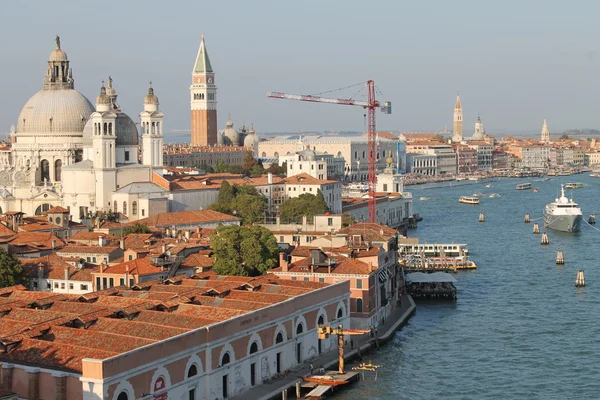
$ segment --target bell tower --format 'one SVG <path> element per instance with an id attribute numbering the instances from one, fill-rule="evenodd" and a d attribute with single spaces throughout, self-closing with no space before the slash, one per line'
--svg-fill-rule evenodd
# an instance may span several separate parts
<path id="1" fill-rule="evenodd" d="M 463 117 L 461 101 L 459 95 L 457 95 L 454 112 L 453 136 L 452 139 L 453 142 L 459 142 L 463 140 Z"/>
<path id="2" fill-rule="evenodd" d="M 162 123 L 164 115 L 159 110 L 159 102 L 157 97 L 154 93 L 154 89 L 150 86 L 144 100 L 144 111 L 140 112 L 140 116 L 142 131 L 142 165 L 149 166 L 162 170 L 163 162 L 162 158 L 163 136 L 163 128 Z"/>
<path id="3" fill-rule="evenodd" d="M 60 37 L 56 35 L 56 47 L 50 55 L 48 62 L 48 66 L 44 80 L 44 89 L 74 89 L 74 81 L 72 75 L 72 71 L 69 65 L 68 57 L 61 47 Z"/>
<path id="4" fill-rule="evenodd" d="M 217 88 L 215 84 L 215 76 L 207 53 L 203 34 L 199 49 L 192 73 L 192 83 L 190 87 L 191 105 L 191 146 L 211 146 L 217 144 L 217 101 L 216 96 Z"/>

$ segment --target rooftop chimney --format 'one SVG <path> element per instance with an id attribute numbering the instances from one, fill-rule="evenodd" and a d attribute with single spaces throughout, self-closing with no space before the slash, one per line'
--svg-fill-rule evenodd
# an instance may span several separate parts
<path id="1" fill-rule="evenodd" d="M 38 265 L 38 288 L 40 289 L 42 288 L 41 283 L 44 277 L 44 267 L 43 263 L 40 262 Z"/>
<path id="2" fill-rule="evenodd" d="M 52 240 L 51 244 L 52 242 L 52 249 L 54 250 L 56 246 L 56 241 L 54 240 Z"/>
<path id="3" fill-rule="evenodd" d="M 123 251 L 125 249 L 124 246 L 124 240 L 122 237 L 120 240 L 120 247 Z"/>
<path id="4" fill-rule="evenodd" d="M 98 243 L 100 247 L 101 245 L 101 247 L 106 245 L 106 237 L 103 235 L 99 235 L 98 240 L 99 240 Z"/>
<path id="5" fill-rule="evenodd" d="M 270 171 L 268 174 L 268 184 L 272 184 L 273 182 L 273 175 Z"/>
<path id="6" fill-rule="evenodd" d="M 287 256 L 285 252 L 280 252 L 279 255 L 279 260 L 281 269 L 282 267 L 282 272 L 288 272 L 288 267 Z"/>
<path id="7" fill-rule="evenodd" d="M 67 281 L 69 280 L 70 276 L 69 268 L 67 266 L 64 270 L 64 280 Z"/>

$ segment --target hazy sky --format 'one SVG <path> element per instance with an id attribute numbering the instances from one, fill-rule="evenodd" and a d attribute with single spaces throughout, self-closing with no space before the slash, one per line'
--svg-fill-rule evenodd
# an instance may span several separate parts
<path id="1" fill-rule="evenodd" d="M 364 1 L 305 0 L 299 1 L 142 1 L 96 2 L 75 0 L 71 1 L 13 1 L 1 3 L 0 44 L 0 132 L 6 132 L 28 98 L 41 89 L 47 58 L 55 45 L 54 38 L 58 34 L 72 64 L 76 88 L 94 102 L 102 80 L 112 75 L 122 109 L 137 121 L 150 79 L 164 111 L 167 141 L 172 130 L 189 129 L 189 84 L 201 33 L 205 33 L 207 48 L 217 77 L 219 127 L 223 127 L 229 113 L 238 127 L 245 121 L 253 124 L 258 133 L 284 131 L 364 130 L 363 110 L 355 107 L 266 99 L 268 90 L 310 95 L 373 79 L 383 94 L 379 99 L 393 101 L 393 115 L 378 114 L 378 130 L 421 131 L 451 129 L 456 93 L 460 93 L 464 111 L 465 131 L 472 131 L 478 112 L 489 132 L 538 132 L 545 117 L 552 132 L 573 128 L 600 127 L 599 75 L 600 71 L 600 2 L 539 0 L 515 1 L 409 1 L 392 0 Z M 335 97 L 353 96 L 356 89 L 331 94 Z"/>

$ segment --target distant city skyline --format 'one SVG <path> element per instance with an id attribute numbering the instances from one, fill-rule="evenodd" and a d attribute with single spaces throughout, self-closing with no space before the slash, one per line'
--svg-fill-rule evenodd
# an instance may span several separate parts
<path id="1" fill-rule="evenodd" d="M 223 129 L 230 114 L 237 129 L 244 123 L 253 124 L 258 133 L 314 131 L 360 131 L 364 129 L 363 112 L 355 107 L 266 99 L 268 90 L 311 95 L 373 79 L 383 94 L 377 98 L 393 102 L 393 115 L 377 114 L 378 130 L 406 132 L 452 130 L 454 102 L 458 91 L 463 103 L 465 136 L 471 135 L 479 114 L 489 134 L 539 134 L 544 118 L 553 134 L 569 129 L 600 127 L 596 111 L 600 104 L 596 94 L 600 88 L 596 38 L 600 32 L 594 16 L 600 11 L 600 4 L 587 0 L 568 5 L 557 1 L 543 1 L 488 3 L 469 1 L 400 4 L 390 0 L 372 4 L 355 1 L 320 2 L 311 0 L 300 3 L 262 1 L 217 3 L 208 6 L 193 2 L 169 3 L 132 1 L 119 5 L 119 12 L 89 3 L 69 2 L 62 8 L 46 2 L 36 3 L 35 13 L 27 3 L 13 2 L 3 8 L 5 17 L 0 27 L 0 50 L 4 57 L 0 87 L 0 133 L 8 132 L 28 98 L 41 89 L 47 59 L 58 33 L 71 62 L 76 88 L 94 103 L 102 81 L 112 75 L 122 108 L 133 117 L 139 113 L 148 84 L 151 80 L 165 115 L 165 140 L 169 141 L 190 128 L 190 78 L 202 32 L 214 68 L 218 90 L 218 128 Z M 349 97 L 357 93 L 355 89 L 325 94 L 332 97 Z"/>

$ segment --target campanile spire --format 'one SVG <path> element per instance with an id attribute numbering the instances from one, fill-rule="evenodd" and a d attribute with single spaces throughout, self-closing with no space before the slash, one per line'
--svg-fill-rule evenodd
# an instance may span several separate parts
<path id="1" fill-rule="evenodd" d="M 216 96 L 217 88 L 215 84 L 215 74 L 208 55 L 205 44 L 204 35 L 202 35 L 199 48 L 192 73 L 192 83 L 190 87 L 191 105 L 191 145 L 196 146 L 205 146 L 217 144 L 217 101 Z"/>

